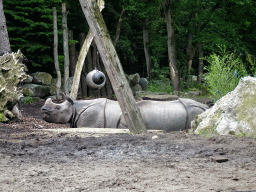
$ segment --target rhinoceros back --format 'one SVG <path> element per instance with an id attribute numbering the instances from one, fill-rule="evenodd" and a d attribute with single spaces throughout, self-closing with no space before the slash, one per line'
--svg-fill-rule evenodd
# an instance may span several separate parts
<path id="1" fill-rule="evenodd" d="M 187 120 L 187 113 L 185 107 L 181 104 L 179 100 L 175 101 L 142 101 L 138 102 L 138 106 L 140 110 L 145 123 L 147 129 L 156 129 L 168 131 L 176 131 L 183 130 L 186 128 Z"/>

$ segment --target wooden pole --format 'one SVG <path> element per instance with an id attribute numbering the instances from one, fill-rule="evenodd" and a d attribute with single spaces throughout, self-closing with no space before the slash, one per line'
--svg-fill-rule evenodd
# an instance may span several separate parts
<path id="1" fill-rule="evenodd" d="M 69 72 L 69 76 L 72 77 L 74 76 L 76 65 L 76 56 L 75 43 L 72 43 L 69 48 L 69 55 L 70 61 Z M 70 41 L 74 40 L 74 34 L 73 30 L 69 30 L 69 40 L 72 40 Z"/>
<path id="2" fill-rule="evenodd" d="M 77 97 L 78 90 L 81 74 L 85 59 L 90 47 L 94 37 L 93 36 L 90 30 L 89 32 L 80 51 L 79 57 L 76 66 L 75 73 L 72 86 L 71 91 L 70 97 L 74 99 L 78 98 Z M 98 0 L 98 7 L 100 7 L 100 10 L 101 12 L 104 7 L 104 0 Z"/>
<path id="3" fill-rule="evenodd" d="M 146 133 L 146 127 L 142 118 L 140 111 L 137 106 L 130 87 L 126 78 L 119 59 L 116 52 L 110 37 L 103 18 L 101 13 L 95 0 L 79 0 L 90 28 L 91 32 L 92 33 L 106 70 L 113 86 L 114 91 L 116 95 L 122 111 L 122 113 L 125 119 L 129 129 L 131 133 Z"/>
<path id="4" fill-rule="evenodd" d="M 59 101 L 60 99 L 60 95 L 61 79 L 61 73 L 59 68 L 58 51 L 58 39 L 57 22 L 57 14 L 56 9 L 57 8 L 53 7 L 53 13 L 54 29 L 54 62 L 56 70 L 57 75 L 56 90 L 56 96 Z"/>
<path id="5" fill-rule="evenodd" d="M 68 34 L 67 21 L 67 17 L 66 4 L 64 3 L 62 3 L 62 20 L 63 36 L 63 40 L 64 58 L 64 92 L 67 94 L 69 94 L 68 88 L 69 70 L 69 57 L 68 40 Z"/>

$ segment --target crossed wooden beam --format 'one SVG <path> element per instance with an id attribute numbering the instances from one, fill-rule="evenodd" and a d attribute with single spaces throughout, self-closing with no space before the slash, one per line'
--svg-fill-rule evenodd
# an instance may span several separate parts
<path id="1" fill-rule="evenodd" d="M 90 30 L 85 40 L 79 55 L 78 61 L 77 63 L 71 91 L 71 98 L 76 99 L 78 90 L 81 73 L 86 56 L 93 39 L 95 40 L 96 45 L 113 88 L 122 111 L 122 113 L 126 121 L 131 133 L 146 133 L 146 127 L 142 118 L 140 111 L 137 106 L 130 87 L 125 75 L 119 59 L 109 34 L 102 15 L 101 12 L 104 7 L 104 0 L 98 0 L 96 3 L 96 0 L 79 0 L 89 26 Z"/>

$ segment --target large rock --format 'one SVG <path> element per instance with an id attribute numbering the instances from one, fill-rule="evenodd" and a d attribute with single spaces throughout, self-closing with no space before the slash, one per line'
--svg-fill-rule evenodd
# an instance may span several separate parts
<path id="1" fill-rule="evenodd" d="M 49 74 L 45 72 L 37 72 L 30 75 L 33 77 L 33 81 L 32 82 L 36 84 L 46 85 L 50 85 L 52 80 L 52 76 Z"/>
<path id="2" fill-rule="evenodd" d="M 237 87 L 231 92 L 226 95 L 216 102 L 214 106 L 198 116 L 192 123 L 192 129 L 194 129 L 196 133 L 209 133 L 214 132 L 218 133 L 222 135 L 232 134 L 241 135 L 251 135 L 256 136 L 256 88 L 256 78 L 250 77 L 243 77 L 240 81 Z"/>
<path id="3" fill-rule="evenodd" d="M 24 96 L 38 97 L 43 98 L 50 95 L 50 87 L 48 86 L 33 84 L 24 84 L 22 87 Z"/>
<path id="4" fill-rule="evenodd" d="M 49 84 L 50 90 L 50 95 L 56 95 L 56 87 L 57 79 L 52 79 L 52 81 L 50 85 Z"/>
<path id="5" fill-rule="evenodd" d="M 142 88 L 142 90 L 146 90 L 148 86 L 149 83 L 148 82 L 146 78 L 140 78 L 139 84 Z"/>

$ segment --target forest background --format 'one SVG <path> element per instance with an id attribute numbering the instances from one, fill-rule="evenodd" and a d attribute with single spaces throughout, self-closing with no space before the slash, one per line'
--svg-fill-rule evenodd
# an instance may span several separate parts
<path id="1" fill-rule="evenodd" d="M 183 90 L 191 87 L 190 76 L 194 75 L 198 76 L 198 86 L 201 86 L 201 74 L 208 72 L 209 83 L 211 79 L 211 72 L 216 73 L 214 77 L 219 79 L 224 75 L 219 72 L 226 68 L 237 78 L 247 75 L 254 75 L 256 70 L 255 64 L 256 46 L 256 2 L 251 0 L 146 0 L 141 1 L 131 0 L 106 0 L 102 13 L 113 42 L 117 36 L 119 19 L 123 17 L 120 29 L 120 36 L 115 47 L 126 75 L 138 73 L 152 82 L 155 80 L 170 81 L 173 62 L 177 66 L 178 82 L 174 90 Z M 28 60 L 26 64 L 30 73 L 38 71 L 44 71 L 56 76 L 53 54 L 53 13 L 52 8 L 56 6 L 58 17 L 59 49 L 59 60 L 62 73 L 64 64 L 61 8 L 62 3 L 66 3 L 68 12 L 68 29 L 73 31 L 73 40 L 69 40 L 69 45 L 75 47 L 76 59 L 80 52 L 79 34 L 83 33 L 87 34 L 89 29 L 79 1 L 45 0 L 4 0 L 3 4 L 12 52 L 20 49 Z M 71 71 L 70 76 L 75 72 Z M 214 92 L 220 91 L 214 89 Z"/>

